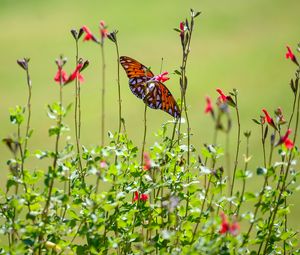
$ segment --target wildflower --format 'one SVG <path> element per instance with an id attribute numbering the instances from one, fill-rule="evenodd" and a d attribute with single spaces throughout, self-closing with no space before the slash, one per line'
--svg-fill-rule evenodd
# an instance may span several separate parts
<path id="1" fill-rule="evenodd" d="M 230 227 L 229 222 L 228 223 L 227 218 L 224 212 L 222 212 L 220 213 L 221 221 L 221 227 L 219 231 L 220 234 L 225 234 L 229 231 Z"/>
<path id="2" fill-rule="evenodd" d="M 284 144 L 287 149 L 292 149 L 294 146 L 293 140 L 292 142 L 288 137 L 291 133 L 292 132 L 291 129 L 288 129 L 284 136 L 280 138 L 279 142 L 276 144 L 279 145 Z"/>
<path id="3" fill-rule="evenodd" d="M 76 79 L 76 78 L 81 82 L 85 81 L 84 80 L 84 77 L 82 76 L 80 72 L 83 66 L 82 62 L 81 64 L 80 62 L 76 67 L 76 68 L 73 73 L 69 76 L 68 82 L 70 82 Z"/>
<path id="4" fill-rule="evenodd" d="M 83 40 L 83 41 L 87 41 L 91 40 L 95 42 L 98 42 L 96 38 L 92 33 L 88 27 L 87 26 L 83 26 L 82 28 L 83 30 L 86 34 Z"/>
<path id="5" fill-rule="evenodd" d="M 151 162 L 150 158 L 149 153 L 144 152 L 146 153 L 143 154 L 144 160 L 144 170 L 146 170 L 146 171 L 151 169 Z"/>
<path id="6" fill-rule="evenodd" d="M 100 163 L 100 168 L 107 168 L 107 164 L 105 160 L 101 160 Z"/>
<path id="7" fill-rule="evenodd" d="M 238 233 L 240 229 L 240 227 L 237 221 L 236 220 L 235 218 L 234 221 L 231 225 L 230 228 L 230 233 L 234 236 L 236 236 Z"/>
<path id="8" fill-rule="evenodd" d="M 58 67 L 58 70 L 54 78 L 55 81 L 60 84 L 64 84 L 66 83 L 68 79 L 68 75 L 67 74 L 62 68 L 63 67 Z"/>
<path id="9" fill-rule="evenodd" d="M 108 29 L 107 31 L 105 23 L 102 19 L 102 21 L 100 21 L 100 27 L 99 25 L 100 29 L 101 38 L 102 44 L 105 37 L 106 38 L 108 34 Z"/>
<path id="10" fill-rule="evenodd" d="M 221 95 L 218 98 L 219 103 L 224 104 L 226 103 L 227 104 L 233 107 L 237 106 L 236 105 L 232 98 L 230 97 L 232 96 L 226 96 L 221 89 L 220 90 L 219 88 L 215 90 Z"/>
<path id="11" fill-rule="evenodd" d="M 180 30 L 180 36 L 183 37 L 184 36 L 185 28 L 184 22 L 180 22 L 179 28 Z"/>
<path id="12" fill-rule="evenodd" d="M 273 120 L 270 116 L 266 109 L 262 109 L 262 110 L 265 115 L 265 119 L 269 125 L 273 127 L 273 128 L 277 130 L 277 129 Z"/>
<path id="13" fill-rule="evenodd" d="M 209 113 L 209 112 L 213 114 L 213 108 L 211 100 L 212 99 L 208 96 L 206 96 L 206 102 L 205 113 Z"/>
<path id="14" fill-rule="evenodd" d="M 286 55 L 285 55 L 287 59 L 291 59 L 296 65 L 299 65 L 297 60 L 290 47 L 289 46 L 285 46 L 287 47 L 287 51 Z"/>
<path id="15" fill-rule="evenodd" d="M 224 234 L 229 233 L 235 236 L 238 234 L 240 227 L 235 218 L 231 224 L 227 219 L 227 217 L 224 212 L 222 212 L 220 213 L 221 221 L 221 227 L 219 231 L 220 234 Z"/>
<path id="16" fill-rule="evenodd" d="M 141 194 L 141 195 L 137 192 L 139 191 L 135 191 L 134 195 L 135 194 L 133 201 L 137 201 L 140 200 L 144 202 L 146 202 L 148 199 L 149 198 L 147 194 Z"/>
<path id="17" fill-rule="evenodd" d="M 218 88 L 218 89 L 215 90 L 220 94 L 220 95 L 218 99 L 223 103 L 226 103 L 227 99 L 227 97 L 223 92 L 222 90 Z"/>
<path id="18" fill-rule="evenodd" d="M 157 75 L 153 78 L 155 81 L 162 82 L 162 83 L 170 79 L 169 77 L 165 77 L 169 74 L 167 71 L 164 71 L 164 72 L 158 75 Z"/>

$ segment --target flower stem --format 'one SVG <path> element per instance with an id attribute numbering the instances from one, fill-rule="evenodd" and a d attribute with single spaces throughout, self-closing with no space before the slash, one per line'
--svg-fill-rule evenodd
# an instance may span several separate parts
<path id="1" fill-rule="evenodd" d="M 237 207 L 236 212 L 236 217 L 238 218 L 240 210 L 240 208 L 244 200 L 244 196 L 246 185 L 246 172 L 248 167 L 249 151 L 249 136 L 247 136 L 246 139 L 246 154 L 245 158 L 244 173 L 242 187 L 242 191 L 240 196 L 240 200 Z"/>
<path id="2" fill-rule="evenodd" d="M 144 152 L 146 140 L 147 123 L 147 106 L 145 103 L 144 114 L 144 130 L 143 141 L 142 145 L 141 158 L 141 165 L 143 168 Z"/>
<path id="3" fill-rule="evenodd" d="M 117 141 L 117 145 L 119 144 L 120 138 L 121 129 L 122 119 L 122 102 L 121 95 L 120 78 L 120 66 L 119 57 L 120 59 L 118 44 L 117 40 L 116 38 L 115 44 L 117 56 L 117 77 L 118 95 L 118 105 L 119 113 L 118 128 Z M 115 164 L 117 164 L 118 157 L 116 154 L 115 159 Z M 115 177 L 114 178 L 115 180 Z"/>
<path id="4" fill-rule="evenodd" d="M 234 165 L 234 169 L 232 177 L 232 183 L 230 193 L 230 197 L 232 197 L 233 193 L 234 186 L 235 182 L 235 177 L 238 164 L 238 161 L 240 146 L 241 141 L 240 138 L 241 129 L 240 124 L 240 119 L 238 105 L 238 99 L 236 93 L 235 95 L 235 100 L 236 108 L 235 106 L 236 111 L 237 121 L 238 129 L 237 136 L 237 140 L 236 155 Z M 230 208 L 232 204 L 233 203 L 230 203 Z"/>
<path id="5" fill-rule="evenodd" d="M 100 45 L 101 49 L 102 67 L 102 87 L 101 100 L 102 104 L 101 115 L 101 145 L 103 148 L 105 141 L 104 142 L 105 123 L 105 71 L 106 67 L 105 60 L 104 49 L 104 45 L 102 42 Z"/>
<path id="6" fill-rule="evenodd" d="M 117 76 L 118 92 L 118 96 L 119 112 L 119 118 L 118 129 L 118 133 L 122 132 L 121 131 L 122 115 L 122 102 L 121 95 L 120 78 L 120 66 L 119 57 L 120 59 L 118 44 L 116 40 L 115 47 L 116 45 L 117 59 Z M 118 136 L 118 142 L 119 140 L 119 134 Z"/>
<path id="7" fill-rule="evenodd" d="M 265 142 L 264 131 L 264 127 L 262 123 L 261 126 L 261 138 L 262 136 L 261 142 L 262 140 L 263 154 L 264 165 L 265 169 L 267 167 L 266 160 L 266 155 Z"/>
<path id="8" fill-rule="evenodd" d="M 77 159 L 79 164 L 80 170 L 80 174 L 83 175 L 82 170 L 81 156 L 80 147 L 81 119 L 81 107 L 80 103 L 81 98 L 80 93 L 80 83 L 78 77 L 79 76 L 76 76 L 75 83 L 75 117 L 74 115 L 75 123 L 75 133 L 76 141 L 77 155 Z M 79 39 L 75 40 L 76 44 L 76 67 L 79 63 L 79 53 L 78 44 L 78 40 Z"/>
<path id="9" fill-rule="evenodd" d="M 26 128 L 26 134 L 25 132 L 26 137 L 24 145 L 24 153 L 26 154 L 28 142 L 30 129 L 31 113 L 31 102 L 32 88 L 31 81 L 28 68 L 26 70 L 27 81 L 28 89 L 28 97 L 27 104 L 28 114 Z M 22 159 L 22 170 L 24 166 L 24 160 L 26 159 Z"/>

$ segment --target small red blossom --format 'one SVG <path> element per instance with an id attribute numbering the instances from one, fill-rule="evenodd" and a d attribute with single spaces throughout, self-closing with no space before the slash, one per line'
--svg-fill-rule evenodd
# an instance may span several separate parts
<path id="1" fill-rule="evenodd" d="M 240 227 L 237 221 L 235 219 L 234 222 L 231 224 L 230 229 L 230 233 L 234 236 L 238 235 L 240 228 Z"/>
<path id="2" fill-rule="evenodd" d="M 57 83 L 62 84 L 66 83 L 67 79 L 68 81 L 68 76 L 66 72 L 61 68 L 59 67 L 57 72 L 54 78 L 54 79 Z"/>
<path id="3" fill-rule="evenodd" d="M 185 31 L 185 26 L 184 22 L 180 22 L 179 27 L 180 32 L 180 36 L 182 44 L 183 44 Z"/>
<path id="4" fill-rule="evenodd" d="M 224 234 L 229 233 L 235 236 L 238 234 L 240 227 L 235 218 L 231 224 L 227 219 L 227 217 L 224 212 L 222 212 L 220 213 L 221 221 L 221 226 L 219 232 L 220 234 Z"/>
<path id="5" fill-rule="evenodd" d="M 164 72 L 158 75 L 157 75 L 153 78 L 155 81 L 162 82 L 162 83 L 170 79 L 169 77 L 165 77 L 169 74 L 167 71 L 164 71 Z"/>
<path id="6" fill-rule="evenodd" d="M 205 113 L 213 113 L 213 108 L 211 98 L 208 96 L 206 96 L 206 102 Z"/>
<path id="7" fill-rule="evenodd" d="M 145 170 L 147 171 L 151 169 L 151 162 L 149 153 L 145 152 L 143 155 L 144 159 L 144 168 L 143 166 L 144 170 Z"/>
<path id="8" fill-rule="evenodd" d="M 265 119 L 269 125 L 273 127 L 273 128 L 277 130 L 277 129 L 273 120 L 270 116 L 266 109 L 262 109 L 262 110 L 265 115 Z"/>
<path id="9" fill-rule="evenodd" d="M 181 34 L 183 34 L 185 30 L 184 28 L 185 26 L 184 27 L 184 22 L 180 22 L 179 29 L 180 27 Z"/>
<path id="10" fill-rule="evenodd" d="M 81 63 L 77 65 L 75 70 L 74 71 L 69 77 L 68 82 L 70 82 L 76 79 L 76 78 L 81 82 L 85 81 L 84 80 L 84 78 L 81 74 L 80 71 L 83 66 L 83 64 Z"/>
<path id="11" fill-rule="evenodd" d="M 287 52 L 285 56 L 286 56 L 286 59 L 290 59 L 297 65 L 299 65 L 295 55 L 293 53 L 290 47 L 289 46 L 285 46 L 287 47 Z"/>
<path id="12" fill-rule="evenodd" d="M 82 28 L 85 33 L 86 33 L 84 38 L 83 41 L 87 41 L 91 40 L 95 42 L 97 42 L 97 41 L 96 37 L 95 37 L 87 26 L 83 26 Z"/>
<path id="13" fill-rule="evenodd" d="M 219 88 L 216 89 L 216 90 L 219 94 L 220 95 L 217 100 L 218 100 L 218 105 L 222 104 L 226 104 L 225 103 L 233 107 L 236 107 L 236 104 L 230 95 L 226 96 L 228 95 L 225 95 L 223 91 Z"/>
<path id="14" fill-rule="evenodd" d="M 229 222 L 228 223 L 227 218 L 224 212 L 222 212 L 220 213 L 221 221 L 221 227 L 219 231 L 220 234 L 225 234 L 229 231 L 230 227 Z"/>
<path id="15" fill-rule="evenodd" d="M 294 145 L 293 141 L 292 141 L 288 138 L 292 131 L 290 130 L 292 129 L 288 129 L 284 136 L 280 138 L 279 143 L 278 141 L 277 145 L 284 144 L 287 149 L 291 149 L 295 146 Z"/>
<path id="16" fill-rule="evenodd" d="M 218 88 L 218 89 L 215 90 L 220 94 L 219 100 L 220 99 L 221 102 L 225 103 L 227 101 L 227 97 L 223 92 L 222 90 Z"/>
<path id="17" fill-rule="evenodd" d="M 147 194 L 141 194 L 141 195 L 137 192 L 139 191 L 135 191 L 134 195 L 135 194 L 133 201 L 137 201 L 140 200 L 144 202 L 146 202 L 148 199 L 149 198 Z"/>
<path id="18" fill-rule="evenodd" d="M 100 29 L 100 31 L 102 42 L 104 39 L 105 38 L 106 38 L 108 34 L 108 29 L 107 31 L 105 23 L 102 19 L 100 22 L 100 27 L 99 25 Z"/>

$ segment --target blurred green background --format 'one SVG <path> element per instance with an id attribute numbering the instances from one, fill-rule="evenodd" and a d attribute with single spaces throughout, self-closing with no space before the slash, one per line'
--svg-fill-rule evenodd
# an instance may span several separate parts
<path id="1" fill-rule="evenodd" d="M 285 58 L 286 44 L 295 49 L 300 37 L 299 14 L 300 0 L 281 1 L 277 0 L 254 0 L 250 1 L 230 0 L 224 1 L 166 0 L 140 1 L 136 0 L 124 1 L 104 1 L 100 0 L 76 1 L 0 0 L 0 50 L 1 64 L 0 68 L 1 86 L 0 102 L 1 138 L 5 137 L 16 132 L 16 128 L 9 123 L 8 109 L 18 104 L 26 105 L 27 87 L 25 80 L 25 72 L 17 66 L 16 59 L 30 56 L 30 71 L 33 85 L 32 118 L 33 137 L 29 144 L 31 150 L 53 148 L 55 140 L 48 138 L 48 127 L 52 124 L 46 114 L 46 104 L 58 100 L 58 85 L 52 81 L 57 69 L 54 60 L 62 53 L 69 59 L 66 69 L 69 73 L 75 67 L 75 43 L 70 33 L 71 29 L 87 25 L 97 36 L 99 20 L 105 20 L 109 30 L 117 29 L 121 55 L 130 56 L 151 67 L 154 73 L 159 73 L 162 56 L 164 60 L 163 69 L 172 73 L 181 63 L 181 53 L 179 36 L 173 29 L 188 16 L 190 7 L 203 12 L 196 20 L 194 36 L 191 46 L 191 53 L 188 65 L 189 84 L 187 98 L 190 108 L 190 117 L 193 136 L 192 141 L 198 150 L 202 144 L 212 142 L 213 130 L 211 117 L 204 114 L 205 96 L 217 97 L 216 88 L 220 86 L 226 93 L 233 88 L 239 89 L 242 131 L 252 130 L 250 153 L 255 156 L 250 165 L 251 170 L 262 163 L 259 128 L 250 120 L 259 116 L 263 107 L 271 112 L 280 105 L 285 113 L 290 113 L 292 105 L 292 96 L 289 86 L 289 81 L 295 70 L 295 66 Z M 80 56 L 90 61 L 90 65 L 83 73 L 86 81 L 82 86 L 82 137 L 81 142 L 87 146 L 100 144 L 100 97 L 101 73 L 100 48 L 92 42 L 80 42 Z M 123 112 L 129 137 L 139 146 L 142 139 L 144 104 L 130 92 L 126 74 L 121 70 L 121 90 L 123 101 Z M 107 130 L 117 131 L 117 112 L 116 56 L 114 46 L 110 41 L 106 41 L 105 46 L 107 69 Z M 147 149 L 155 140 L 154 132 L 160 128 L 162 123 L 170 119 L 169 115 L 161 111 L 148 110 L 148 124 Z M 5 161 L 11 156 L 2 143 L 0 156 L 1 168 L 0 176 L 3 186 L 7 172 Z M 177 77 L 171 73 L 170 79 L 166 84 L 177 99 L 180 94 Z M 295 193 L 290 223 L 299 228 L 300 224 L 296 214 L 300 212 Z M 64 103 L 73 102 L 74 90 L 74 83 L 64 88 Z M 232 129 L 230 144 L 233 149 L 236 142 L 236 129 Z M 32 167 L 39 168 L 43 165 L 32 157 L 31 162 Z M 245 150 L 245 140 L 241 145 L 241 154 L 240 161 L 242 166 L 242 155 Z M 67 122 L 73 128 L 72 113 Z M 224 145 L 224 140 L 221 135 L 220 144 Z M 259 184 L 259 177 L 255 177 L 255 182 Z"/>

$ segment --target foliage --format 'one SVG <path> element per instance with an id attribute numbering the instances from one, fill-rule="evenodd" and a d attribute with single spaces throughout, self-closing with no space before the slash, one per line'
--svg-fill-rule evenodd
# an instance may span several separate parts
<path id="1" fill-rule="evenodd" d="M 192 135 L 188 117 L 188 107 L 185 95 L 188 91 L 188 79 L 186 70 L 195 18 L 201 13 L 191 11 L 190 21 L 181 22 L 178 30 L 182 51 L 182 65 L 174 72 L 178 75 L 181 92 L 180 107 L 186 118 L 164 123 L 156 134 L 157 140 L 149 149 L 144 150 L 146 135 L 146 109 L 145 114 L 145 129 L 142 153 L 127 135 L 121 112 L 121 97 L 119 93 L 119 132 L 108 132 L 109 142 L 103 146 L 89 147 L 80 144 L 80 82 L 84 82 L 81 73 L 88 63 L 78 58 L 78 41 L 84 30 L 71 31 L 76 43 L 76 70 L 67 78 L 62 68 L 67 62 L 62 56 L 57 60 L 58 72 L 55 80 L 58 84 L 60 93 L 59 101 L 48 105 L 48 115 L 54 124 L 48 130 L 49 136 L 54 137 L 54 150 L 38 150 L 33 152 L 28 149 L 28 143 L 33 132 L 30 126 L 31 106 L 31 82 L 29 74 L 29 59 L 18 60 L 19 65 L 26 71 L 29 95 L 27 106 L 18 106 L 10 110 L 10 120 L 17 130 L 17 136 L 2 139 L 13 155 L 7 162 L 9 172 L 6 187 L 2 187 L 0 197 L 1 239 L 7 238 L 7 244 L 0 249 L 0 254 L 186 254 L 297 254 L 297 233 L 288 223 L 288 215 L 292 209 L 287 200 L 299 189 L 297 185 L 299 152 L 296 143 L 300 110 L 299 66 L 295 56 L 289 47 L 287 56 L 297 66 L 295 77 L 291 81 L 293 108 L 289 117 L 277 109 L 273 119 L 264 108 L 264 115 L 254 121 L 261 130 L 262 152 L 253 153 L 263 153 L 264 161 L 254 172 L 249 169 L 248 164 L 252 157 L 249 151 L 251 131 L 245 131 L 242 137 L 239 119 L 238 91 L 235 89 L 227 95 L 218 88 L 217 110 L 213 107 L 209 99 L 205 112 L 212 115 L 215 132 L 214 141 L 198 149 L 191 144 Z M 72 109 L 70 103 L 66 108 L 63 104 L 63 87 L 75 80 L 75 117 L 76 141 L 74 145 L 68 135 L 70 129 L 64 119 Z M 217 134 L 222 131 L 228 137 L 232 125 L 237 125 L 237 146 L 233 156 L 218 144 Z M 28 169 L 27 164 L 32 155 L 49 165 L 46 169 Z M 115 44 L 118 58 L 117 31 L 101 36 L 102 51 L 106 36 Z M 247 182 L 252 178 L 263 184 L 255 193 L 247 189 Z M 247 144 L 243 162 L 240 162 L 240 143 L 243 138 Z M 292 139 L 288 138 L 292 131 L 294 135 Z M 236 188 L 237 183 L 241 185 L 242 189 Z M 25 128 L 25 136 L 20 135 Z M 229 166 L 233 157 L 233 167 Z M 121 133 L 121 122 L 124 127 Z M 186 126 L 186 133 L 182 130 Z"/>

